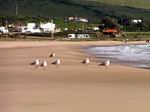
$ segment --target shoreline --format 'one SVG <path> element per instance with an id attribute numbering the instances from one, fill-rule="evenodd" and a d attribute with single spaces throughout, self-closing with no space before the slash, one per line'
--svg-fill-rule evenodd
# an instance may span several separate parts
<path id="1" fill-rule="evenodd" d="M 119 57 L 117 56 L 114 57 L 113 55 L 115 54 L 107 54 L 101 53 L 100 54 L 101 50 L 97 51 L 99 50 L 96 51 L 98 52 L 100 53 L 95 53 L 97 52 L 95 51 L 91 51 L 90 49 L 94 49 L 102 47 L 109 47 L 107 48 L 111 47 L 115 47 L 126 46 L 130 46 L 135 45 L 133 46 L 144 45 L 150 45 L 150 44 L 134 43 L 135 44 L 131 44 L 115 45 L 97 45 L 93 46 L 92 44 L 92 46 L 88 46 L 87 49 L 85 46 L 84 51 L 84 52 L 90 54 L 91 56 L 96 58 L 97 62 L 101 62 L 102 60 L 102 62 L 108 60 L 106 59 L 110 59 L 112 63 L 124 66 L 132 67 L 137 68 L 144 69 L 148 69 L 149 71 L 150 67 L 150 63 L 149 63 L 145 60 L 139 60 L 141 59 L 134 60 L 130 59 L 132 60 L 123 59 L 119 59 Z M 117 51 L 115 52 L 111 51 L 114 53 L 118 53 Z M 104 52 L 103 50 L 102 52 Z"/>

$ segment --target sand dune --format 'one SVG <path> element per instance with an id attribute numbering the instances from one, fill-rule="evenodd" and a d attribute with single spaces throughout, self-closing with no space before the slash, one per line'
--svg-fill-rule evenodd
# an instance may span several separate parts
<path id="1" fill-rule="evenodd" d="M 98 67 L 99 63 L 96 63 L 93 57 L 89 60 L 93 61 L 87 66 L 80 63 L 83 59 L 89 55 L 82 52 L 80 48 L 85 46 L 92 45 L 105 45 L 112 44 L 110 45 L 123 44 L 120 42 L 115 42 L 111 41 L 107 42 L 50 42 L 0 42 L 0 107 L 0 111 L 5 112 L 149 112 L 150 110 L 149 103 L 150 105 L 150 71 L 148 70 L 135 68 L 119 65 L 112 64 L 107 70 L 105 67 Z M 44 71 L 42 67 L 40 67 L 37 69 L 29 64 L 37 58 L 41 60 L 46 59 L 49 65 Z M 56 67 L 55 65 L 51 64 L 56 58 L 62 59 L 60 67 Z M 57 57 L 49 58 L 50 53 L 55 51 L 57 53 Z"/>

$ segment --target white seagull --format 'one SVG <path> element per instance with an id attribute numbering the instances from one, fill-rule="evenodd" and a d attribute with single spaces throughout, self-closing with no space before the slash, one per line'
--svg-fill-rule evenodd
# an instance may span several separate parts
<path id="1" fill-rule="evenodd" d="M 110 60 L 108 60 L 106 61 L 101 63 L 99 66 L 105 66 L 106 69 L 110 64 L 111 63 Z"/>
<path id="2" fill-rule="evenodd" d="M 90 59 L 89 58 L 85 58 L 87 59 L 84 59 L 81 63 L 88 65 L 90 63 Z"/>
<path id="3" fill-rule="evenodd" d="M 57 66 L 59 66 L 61 64 L 61 60 L 59 59 L 55 59 L 57 60 L 52 63 L 53 64 Z"/>
<path id="4" fill-rule="evenodd" d="M 48 57 L 55 57 L 56 55 L 56 53 L 54 52 Z"/>
<path id="5" fill-rule="evenodd" d="M 45 70 L 48 65 L 47 61 L 45 61 L 41 64 L 42 68 L 43 66 Z"/>
<path id="6" fill-rule="evenodd" d="M 40 64 L 40 60 L 36 59 L 35 61 L 31 63 L 31 65 L 35 65 L 36 69 Z"/>

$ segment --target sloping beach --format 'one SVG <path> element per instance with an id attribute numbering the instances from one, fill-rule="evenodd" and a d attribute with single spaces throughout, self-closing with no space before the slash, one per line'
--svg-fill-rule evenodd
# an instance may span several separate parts
<path id="1" fill-rule="evenodd" d="M 149 112 L 150 110 L 150 70 L 143 69 L 113 64 L 107 69 L 97 66 L 100 64 L 95 62 L 96 59 L 87 54 L 83 53 L 81 48 L 91 45 L 120 45 L 124 43 L 120 42 L 109 41 L 85 42 L 73 42 L 37 41 L 33 41 L 27 42 L 22 41 L 18 42 L 0 42 L 0 107 L 0 111 L 5 112 Z M 37 69 L 29 64 L 37 58 L 41 60 L 47 59 L 48 63 L 48 66 L 45 71 L 41 66 Z M 62 63 L 59 68 L 51 64 L 56 58 L 49 58 L 49 56 L 54 50 L 56 53 L 56 57 L 61 59 Z M 91 57 L 90 58 L 92 62 L 87 66 L 80 63 L 80 62 L 87 57 Z M 136 44 L 136 42 L 132 42 L 132 44 Z M 137 42 L 142 44 L 143 42 Z"/>

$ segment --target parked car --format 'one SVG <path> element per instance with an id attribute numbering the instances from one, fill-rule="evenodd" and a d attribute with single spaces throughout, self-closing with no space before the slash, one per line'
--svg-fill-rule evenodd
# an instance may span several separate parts
<path id="1" fill-rule="evenodd" d="M 68 34 L 68 38 L 73 39 L 77 38 L 78 39 L 86 39 L 90 38 L 90 35 L 88 34 Z"/>

